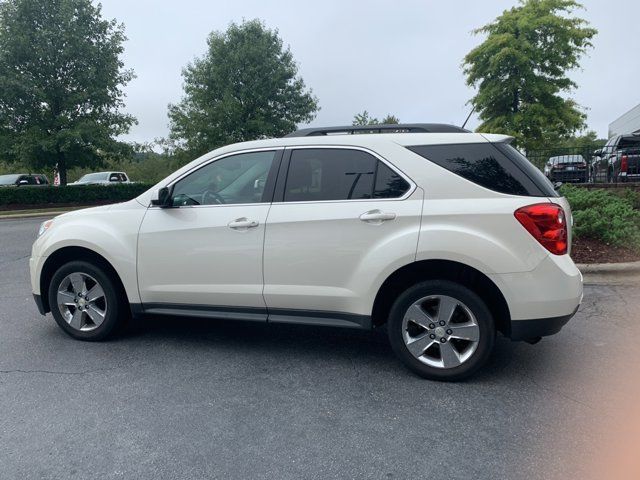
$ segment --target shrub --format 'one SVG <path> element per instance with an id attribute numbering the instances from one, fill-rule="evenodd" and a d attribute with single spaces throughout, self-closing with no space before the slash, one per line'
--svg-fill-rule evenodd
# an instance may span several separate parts
<path id="1" fill-rule="evenodd" d="M 574 233 L 576 238 L 582 238 L 600 240 L 608 244 L 623 245 L 640 249 L 640 212 L 633 207 L 637 199 L 637 194 L 630 193 L 622 195 L 617 195 L 601 189 L 591 189 L 569 186 L 563 186 L 561 190 L 571 205 L 574 219 Z"/>
<path id="2" fill-rule="evenodd" d="M 0 188 L 0 206 L 7 205 L 13 205 L 68 204 L 88 204 L 102 202 L 119 202 L 131 200 L 151 187 L 147 184 L 131 183 L 133 184 L 105 185 L 83 185 L 59 187 L 6 187 Z"/>

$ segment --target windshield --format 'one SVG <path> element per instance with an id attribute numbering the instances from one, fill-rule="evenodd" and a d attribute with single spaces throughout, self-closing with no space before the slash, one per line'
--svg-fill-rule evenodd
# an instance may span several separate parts
<path id="1" fill-rule="evenodd" d="M 102 172 L 98 173 L 95 173 L 87 174 L 81 177 L 78 181 L 79 182 L 105 181 L 108 180 L 109 173 L 107 172 Z"/>
<path id="2" fill-rule="evenodd" d="M 20 175 L 18 174 L 11 174 L 9 175 L 0 175 L 0 185 L 7 185 L 14 184 Z"/>

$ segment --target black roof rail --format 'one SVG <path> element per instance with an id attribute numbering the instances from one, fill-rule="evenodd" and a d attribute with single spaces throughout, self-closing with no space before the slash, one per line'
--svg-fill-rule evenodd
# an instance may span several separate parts
<path id="1" fill-rule="evenodd" d="M 426 123 L 418 123 L 414 124 L 388 124 L 357 126 L 341 126 L 318 128 L 307 128 L 298 130 L 287 135 L 284 137 L 297 137 L 322 136 L 344 134 L 390 133 L 470 133 L 469 131 L 457 126 L 448 124 Z"/>

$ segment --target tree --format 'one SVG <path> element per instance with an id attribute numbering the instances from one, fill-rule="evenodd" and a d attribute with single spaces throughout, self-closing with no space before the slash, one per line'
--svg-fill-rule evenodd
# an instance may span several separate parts
<path id="1" fill-rule="evenodd" d="M 572 16 L 574 10 L 582 6 L 573 0 L 521 0 L 519 5 L 506 11 L 494 21 L 474 32 L 488 35 L 483 42 L 465 56 L 464 67 L 468 86 L 478 86 L 478 92 L 471 101 L 482 121 L 477 131 L 509 134 L 514 136 L 518 145 L 526 151 L 570 137 L 585 126 L 586 116 L 573 99 L 562 97 L 577 86 L 567 75 L 568 71 L 579 67 L 579 59 L 591 45 L 591 40 L 598 31 L 589 27 L 587 21 Z"/>
<path id="2" fill-rule="evenodd" d="M 271 137 L 278 137 L 294 131 L 299 123 L 312 121 L 318 109 L 318 101 L 305 86 L 289 48 L 284 48 L 277 30 L 269 30 L 257 19 L 239 24 L 232 23 L 224 33 L 212 32 L 208 39 L 208 49 L 205 55 L 191 63 L 183 70 L 184 84 L 184 96 L 179 104 L 169 105 L 170 139 L 191 155 L 199 155 L 228 143 Z"/>
<path id="3" fill-rule="evenodd" d="M 102 19 L 100 6 L 93 6 L 91 0 L 6 0 L 0 3 L 0 154 L 3 159 L 17 162 L 36 169 L 47 168 L 50 172 L 57 164 L 62 184 L 66 184 L 68 169 L 74 166 L 100 165 L 106 156 L 118 157 L 129 151 L 127 146 L 115 140 L 116 136 L 127 132 L 136 119 L 119 111 L 124 106 L 122 87 L 133 78 L 133 71 L 124 69 L 120 56 L 123 51 L 124 27 L 115 21 Z"/>
<path id="4" fill-rule="evenodd" d="M 369 115 L 368 111 L 364 110 L 363 112 L 355 115 L 352 122 L 352 125 L 357 126 L 377 125 L 384 124 L 400 124 L 399 120 L 396 116 L 389 114 L 380 121 L 376 118 Z"/>

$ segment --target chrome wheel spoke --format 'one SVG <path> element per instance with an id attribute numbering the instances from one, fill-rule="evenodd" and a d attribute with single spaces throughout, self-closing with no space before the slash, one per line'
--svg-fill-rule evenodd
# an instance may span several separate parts
<path id="1" fill-rule="evenodd" d="M 73 290 L 77 295 L 78 293 L 82 294 L 86 293 L 86 285 L 85 280 L 83 275 L 79 273 L 74 273 L 68 277 L 72 285 Z"/>
<path id="2" fill-rule="evenodd" d="M 459 302 L 452 298 L 445 296 L 441 296 L 439 304 L 437 318 L 438 321 L 444 321 L 445 323 L 449 323 L 459 303 Z"/>
<path id="3" fill-rule="evenodd" d="M 101 286 L 97 283 L 87 292 L 86 296 L 86 300 L 90 302 L 94 302 L 96 300 L 100 298 L 103 298 L 105 294 Z"/>
<path id="4" fill-rule="evenodd" d="M 83 314 L 81 310 L 77 309 L 76 309 L 69 321 L 70 326 L 74 328 L 79 330 L 82 328 L 83 322 Z"/>
<path id="5" fill-rule="evenodd" d="M 96 327 L 100 325 L 104 320 L 106 312 L 99 309 L 93 305 L 88 305 L 85 312 L 89 317 L 95 325 Z"/>
<path id="6" fill-rule="evenodd" d="M 471 322 L 468 322 L 463 324 L 450 324 L 449 327 L 452 331 L 451 338 L 471 341 L 476 342 L 479 340 L 479 326 Z"/>
<path id="7" fill-rule="evenodd" d="M 75 306 L 75 296 L 73 293 L 66 291 L 58 291 L 57 296 L 57 301 L 58 305 L 73 306 Z"/>
<path id="8" fill-rule="evenodd" d="M 407 347 L 412 354 L 417 357 L 423 355 L 428 348 L 435 342 L 431 339 L 427 333 L 414 339 L 413 339 L 407 343 Z"/>
<path id="9" fill-rule="evenodd" d="M 408 320 L 416 324 L 425 329 L 428 329 L 430 324 L 431 324 L 435 321 L 420 307 L 420 305 L 415 304 L 410 307 L 405 316 Z"/>
<path id="10" fill-rule="evenodd" d="M 454 346 L 450 342 L 440 343 L 440 351 L 443 368 L 450 368 L 458 366 L 462 363 L 459 355 Z"/>
<path id="11" fill-rule="evenodd" d="M 63 278 L 58 286 L 56 298 L 58 310 L 69 326 L 75 330 L 86 332 L 96 329 L 105 321 L 108 309 L 107 297 L 103 288 L 92 276 L 83 272 L 73 272 Z"/>
<path id="12" fill-rule="evenodd" d="M 412 356 L 422 363 L 431 367 L 441 369 L 455 368 L 469 360 L 477 350 L 480 340 L 480 328 L 473 312 L 459 299 L 446 295 L 433 294 L 417 299 L 407 310 L 402 321 L 402 338 L 407 349 Z M 438 345 L 437 349 L 434 344 Z"/>

